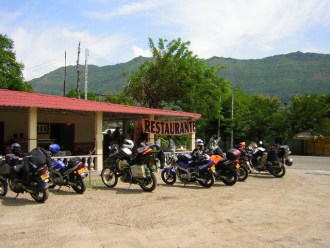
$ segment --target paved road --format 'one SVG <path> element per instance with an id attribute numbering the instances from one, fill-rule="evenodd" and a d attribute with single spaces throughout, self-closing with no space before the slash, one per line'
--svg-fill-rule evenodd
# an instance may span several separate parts
<path id="1" fill-rule="evenodd" d="M 320 156 L 291 156 L 293 160 L 294 161 L 292 166 L 286 168 L 293 169 L 312 170 L 321 170 L 330 171 L 330 157 Z"/>

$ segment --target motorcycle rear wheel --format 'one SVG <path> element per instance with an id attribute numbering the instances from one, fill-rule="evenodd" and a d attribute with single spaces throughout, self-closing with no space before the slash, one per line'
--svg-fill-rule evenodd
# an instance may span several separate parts
<path id="1" fill-rule="evenodd" d="M 76 182 L 74 182 L 78 185 L 72 185 L 73 190 L 77 193 L 79 194 L 83 194 L 86 190 L 86 186 L 82 178 L 77 178 Z"/>
<path id="2" fill-rule="evenodd" d="M 106 187 L 112 188 L 115 187 L 118 182 L 118 177 L 115 171 L 111 168 L 103 168 L 102 172 L 101 173 L 101 178 Z"/>
<path id="3" fill-rule="evenodd" d="M 282 178 L 286 173 L 286 169 L 285 166 L 281 166 L 281 168 L 276 169 L 272 169 L 270 170 L 269 168 L 269 172 L 274 176 L 278 178 Z"/>
<path id="4" fill-rule="evenodd" d="M 141 183 L 139 184 L 142 189 L 147 192 L 151 192 L 156 188 L 157 184 L 157 180 L 155 175 L 151 172 L 150 175 L 151 177 L 149 178 L 147 178 L 143 181 L 146 183 Z"/>
<path id="5" fill-rule="evenodd" d="M 245 166 L 240 166 L 239 171 L 238 181 L 244 181 L 248 178 L 249 172 L 248 168 Z"/>
<path id="6" fill-rule="evenodd" d="M 166 170 L 166 169 L 162 171 L 161 176 L 162 180 L 167 184 L 169 185 L 173 185 L 176 181 L 177 178 L 175 173 L 170 170 Z"/>
<path id="7" fill-rule="evenodd" d="M 0 196 L 6 196 L 8 192 L 8 184 L 7 180 L 6 180 L 2 178 L 0 180 Z"/>
<path id="8" fill-rule="evenodd" d="M 223 183 L 228 186 L 233 186 L 238 180 L 238 174 L 236 170 L 234 170 L 226 172 L 226 175 L 221 175 L 220 178 Z"/>
<path id="9" fill-rule="evenodd" d="M 32 193 L 30 193 L 31 197 L 37 202 L 42 203 L 46 201 L 48 199 L 49 193 L 49 192 L 47 188 L 46 189 L 42 189 L 36 192 Z"/>
<path id="10" fill-rule="evenodd" d="M 198 180 L 198 183 L 202 186 L 206 188 L 210 188 L 212 185 L 213 187 L 213 185 L 215 181 L 213 172 L 212 172 L 208 170 L 206 171 L 200 172 L 200 178 L 201 178 L 206 181 Z"/>

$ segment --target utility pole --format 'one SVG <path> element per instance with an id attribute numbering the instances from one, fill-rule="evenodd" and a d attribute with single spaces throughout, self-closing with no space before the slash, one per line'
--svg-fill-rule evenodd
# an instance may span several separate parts
<path id="1" fill-rule="evenodd" d="M 76 92 L 78 97 L 80 100 L 80 90 L 79 86 L 80 76 L 79 61 L 80 51 L 80 41 L 78 47 L 78 51 L 77 66 L 76 68 L 77 72 L 77 77 Z"/>
<path id="2" fill-rule="evenodd" d="M 86 47 L 85 52 L 85 100 L 87 100 L 88 86 L 88 61 L 87 57 L 89 56 L 89 51 Z"/>
<path id="3" fill-rule="evenodd" d="M 218 122 L 218 130 L 217 134 L 218 140 L 221 136 L 221 132 L 220 127 L 221 122 L 220 118 L 221 118 L 219 115 Z M 221 96 L 220 98 L 220 110 L 221 108 Z M 220 111 L 220 116 L 221 114 L 221 109 Z"/>
<path id="4" fill-rule="evenodd" d="M 232 107 L 231 116 L 232 122 L 231 137 L 231 148 L 233 147 L 233 143 L 234 131 L 233 132 L 234 128 L 233 124 L 234 116 L 234 94 L 232 94 Z"/>
<path id="5" fill-rule="evenodd" d="M 64 75 L 64 80 L 63 91 L 63 95 L 65 98 L 66 94 L 66 50 L 65 53 L 65 66 L 64 70 L 65 68 Z"/>

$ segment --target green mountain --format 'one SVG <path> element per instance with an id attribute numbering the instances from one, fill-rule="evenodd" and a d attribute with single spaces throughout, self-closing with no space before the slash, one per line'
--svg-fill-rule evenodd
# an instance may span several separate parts
<path id="1" fill-rule="evenodd" d="M 330 93 L 330 55 L 326 54 L 320 54 L 296 52 L 284 55 L 278 55 L 261 59 L 242 60 L 229 58 L 215 57 L 206 60 L 207 65 L 219 68 L 219 75 L 227 80 L 231 81 L 233 86 L 242 88 L 240 89 L 249 94 L 264 94 L 278 96 L 283 99 L 289 99 L 294 95 L 308 93 Z M 88 91 L 100 94 L 105 94 L 108 92 L 118 92 L 126 85 L 128 76 L 137 69 L 144 62 L 151 58 L 138 57 L 128 62 L 115 65 L 101 66 L 89 65 L 88 70 Z M 39 78 L 34 79 L 29 82 L 37 92 L 55 95 L 63 95 L 64 70 L 64 66 Z M 76 88 L 77 78 L 76 66 L 68 66 L 66 73 L 66 92 Z M 80 90 L 84 90 L 85 75 L 84 66 L 80 66 Z"/>

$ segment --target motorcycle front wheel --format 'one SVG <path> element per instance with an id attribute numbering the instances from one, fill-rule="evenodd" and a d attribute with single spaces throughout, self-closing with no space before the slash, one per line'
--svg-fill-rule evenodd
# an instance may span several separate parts
<path id="1" fill-rule="evenodd" d="M 213 187 L 213 185 L 215 181 L 213 172 L 209 171 L 209 170 L 205 171 L 200 172 L 200 174 L 199 178 L 201 178 L 201 180 L 198 180 L 198 183 L 202 186 L 206 188 L 210 188 L 212 185 Z"/>
<path id="2" fill-rule="evenodd" d="M 177 177 L 176 178 L 176 173 L 174 171 L 166 169 L 164 169 L 161 174 L 161 177 L 164 182 L 169 185 L 173 185 L 176 181 Z"/>
<path id="3" fill-rule="evenodd" d="M 103 168 L 102 172 L 101 173 L 101 178 L 106 187 L 112 188 L 115 187 L 118 182 L 118 176 L 117 176 L 115 171 L 111 168 Z"/>
<path id="4" fill-rule="evenodd" d="M 72 185 L 73 190 L 77 193 L 79 194 L 83 194 L 86 190 L 86 186 L 82 178 L 80 177 L 76 179 L 75 184 L 77 185 Z"/>
<path id="5" fill-rule="evenodd" d="M 49 194 L 49 192 L 47 188 L 43 189 L 41 189 L 33 193 L 30 193 L 31 197 L 37 202 L 41 203 L 45 202 L 48 198 Z"/>
<path id="6" fill-rule="evenodd" d="M 238 168 L 239 172 L 238 181 L 244 181 L 248 178 L 249 172 L 248 168 L 245 166 L 240 166 L 239 170 Z"/>
<path id="7" fill-rule="evenodd" d="M 151 192 L 156 188 L 157 184 L 157 180 L 155 175 L 151 172 L 150 174 L 150 178 L 148 178 L 144 179 L 143 183 L 139 183 L 140 187 L 145 191 L 147 192 Z"/>
<path id="8" fill-rule="evenodd" d="M 281 166 L 281 168 L 275 169 L 269 169 L 269 172 L 274 176 L 278 178 L 279 178 L 283 177 L 286 173 L 286 169 L 285 166 Z"/>
<path id="9" fill-rule="evenodd" d="M 8 192 L 8 183 L 6 179 L 0 178 L 0 196 L 6 196 Z"/>

